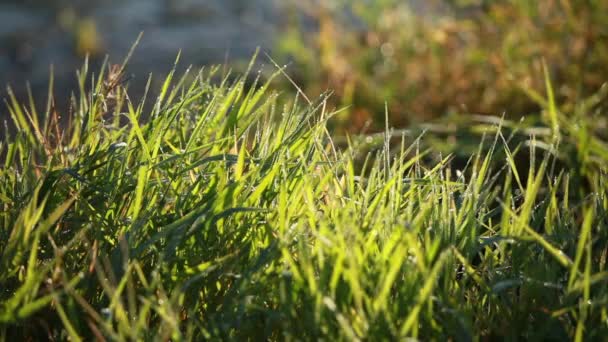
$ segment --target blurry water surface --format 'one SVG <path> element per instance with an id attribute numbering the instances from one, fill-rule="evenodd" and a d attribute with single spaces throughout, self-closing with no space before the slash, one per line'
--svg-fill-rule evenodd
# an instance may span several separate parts
<path id="1" fill-rule="evenodd" d="M 5 85 L 10 84 L 20 98 L 24 96 L 27 80 L 37 95 L 45 94 L 49 76 L 50 65 L 53 65 L 56 82 L 56 92 L 59 97 L 65 95 L 75 87 L 75 70 L 81 66 L 85 55 L 89 52 L 93 71 L 108 53 L 112 62 L 119 63 L 126 54 L 140 32 L 144 35 L 129 66 L 129 72 L 144 80 L 138 84 L 145 83 L 148 74 L 162 75 L 170 69 L 177 54 L 181 49 L 183 65 L 200 65 L 249 58 L 258 46 L 266 50 L 271 49 L 277 25 L 281 18 L 274 0 L 88 0 L 72 1 L 50 0 L 2 0 L 0 6 L 0 97 L 6 97 Z"/>

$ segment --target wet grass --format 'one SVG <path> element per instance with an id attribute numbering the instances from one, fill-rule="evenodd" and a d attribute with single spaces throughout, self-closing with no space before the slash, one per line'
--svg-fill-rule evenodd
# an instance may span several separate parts
<path id="1" fill-rule="evenodd" d="M 443 124 L 400 131 L 389 128 L 379 135 L 332 138 L 325 126 L 331 113 L 324 97 L 308 102 L 279 94 L 247 74 L 216 81 L 220 68 L 205 69 L 182 78 L 170 73 L 149 109 L 127 97 L 120 66 L 92 77 L 84 67 L 80 74 L 80 91 L 61 125 L 50 99 L 44 112 L 8 99 L 8 109 L 17 131 L 4 134 L 0 143 L 0 321 L 0 339 L 122 340 L 283 339 L 373 340 L 410 338 L 431 339 L 600 339 L 608 333 L 608 270 L 607 182 L 608 147 L 597 130 L 604 122 L 581 103 L 581 116 L 558 111 L 548 78 L 546 94 L 535 96 L 544 112 L 518 123 L 494 117 L 447 119 Z"/>

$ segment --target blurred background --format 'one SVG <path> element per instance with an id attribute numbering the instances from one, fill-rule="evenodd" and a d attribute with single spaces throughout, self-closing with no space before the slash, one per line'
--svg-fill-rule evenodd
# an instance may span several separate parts
<path id="1" fill-rule="evenodd" d="M 573 112 L 583 103 L 597 114 L 604 110 L 605 82 L 608 78 L 608 1 L 604 0 L 426 0 L 73 0 L 1 0 L 0 5 L 0 85 L 10 84 L 19 98 L 26 98 L 26 82 L 30 83 L 36 102 L 45 103 L 50 64 L 54 67 L 56 98 L 67 100 L 71 90 L 76 88 L 75 71 L 89 54 L 93 71 L 108 53 L 113 63 L 120 63 L 141 30 L 144 35 L 129 65 L 130 87 L 136 97 L 152 72 L 158 81 L 172 66 L 178 51 L 182 50 L 181 66 L 229 63 L 237 71 L 248 61 L 258 46 L 282 64 L 288 64 L 288 73 L 312 98 L 332 88 L 331 104 L 337 108 L 347 107 L 332 123 L 333 127 L 358 132 L 382 129 L 387 106 L 392 126 L 404 126 L 461 113 L 500 115 L 520 117 L 540 111 L 540 96 L 545 94 L 543 60 L 553 80 L 560 109 Z M 287 92 L 295 91 L 290 83 L 284 80 L 277 85 Z M 259 61 L 271 64 L 263 54 Z M 7 95 L 3 85 L 0 97 Z"/>
<path id="2" fill-rule="evenodd" d="M 92 66 L 91 70 L 96 70 L 107 54 L 113 63 L 120 63 L 141 31 L 144 35 L 129 65 L 128 73 L 135 76 L 131 83 L 136 91 L 142 87 L 151 72 L 160 79 L 172 67 L 178 52 L 182 50 L 182 65 L 202 65 L 222 63 L 236 59 L 249 59 L 257 46 L 271 49 L 280 17 L 272 0 L 34 0 L 1 0 L 0 5 L 0 82 L 3 86 L 10 83 L 16 93 L 22 97 L 28 81 L 36 94 L 45 94 L 49 76 L 50 65 L 53 64 L 57 98 L 65 98 L 76 85 L 75 71 L 82 66 L 85 56 L 89 55 Z"/>

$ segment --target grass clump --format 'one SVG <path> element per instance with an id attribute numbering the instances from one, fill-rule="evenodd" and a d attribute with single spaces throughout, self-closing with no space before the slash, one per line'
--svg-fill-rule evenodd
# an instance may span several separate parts
<path id="1" fill-rule="evenodd" d="M 192 340 L 209 339 L 330 339 L 347 340 L 411 338 L 468 340 L 476 337 L 598 339 L 608 332 L 607 252 L 606 144 L 594 131 L 558 112 L 548 95 L 547 113 L 528 128 L 507 121 L 479 122 L 474 126 L 488 133 L 475 153 L 464 153 L 467 163 L 458 169 L 452 167 L 453 156 L 440 157 L 427 141 L 440 140 L 434 131 L 414 140 L 389 129 L 378 139 L 352 137 L 343 144 L 334 143 L 325 127 L 329 113 L 325 96 L 311 104 L 282 100 L 268 85 L 242 77 L 219 77 L 217 68 L 176 79 L 171 72 L 151 105 L 133 103 L 120 81 L 123 67 L 90 79 L 94 90 L 87 92 L 86 67 L 80 75 L 80 96 L 72 98 L 72 111 L 62 127 L 50 99 L 40 122 L 34 106 L 8 102 L 16 133 L 3 136 L 0 147 L 3 163 L 0 169 L 0 331 L 1 339 L 30 338 L 123 340 L 127 339 Z M 517 162 L 519 154 L 527 154 L 527 168 Z M 361 143 L 371 152 L 361 156 Z"/>

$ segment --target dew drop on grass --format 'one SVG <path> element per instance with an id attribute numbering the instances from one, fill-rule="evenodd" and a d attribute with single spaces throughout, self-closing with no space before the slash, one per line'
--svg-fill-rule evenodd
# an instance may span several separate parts
<path id="1" fill-rule="evenodd" d="M 114 143 L 110 145 L 109 150 L 113 151 L 114 150 L 121 148 L 127 147 L 127 143 L 125 142 L 117 142 L 119 143 Z"/>
<path id="2" fill-rule="evenodd" d="M 104 315 L 107 319 L 108 317 L 108 319 L 112 317 L 112 313 L 110 309 L 106 307 L 101 310 L 102 315 Z"/>

